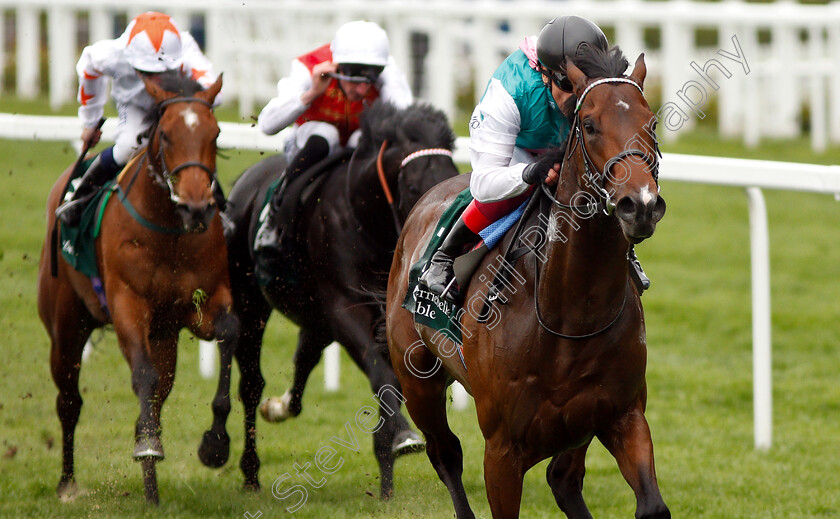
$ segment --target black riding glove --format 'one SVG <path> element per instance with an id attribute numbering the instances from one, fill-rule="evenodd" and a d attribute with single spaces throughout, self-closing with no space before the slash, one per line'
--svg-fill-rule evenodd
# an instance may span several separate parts
<path id="1" fill-rule="evenodd" d="M 545 180 L 554 164 L 558 163 L 562 165 L 563 157 L 563 151 L 560 147 L 551 149 L 542 155 L 537 161 L 530 164 L 523 170 L 522 175 L 523 181 L 531 185 L 536 184 Z"/>

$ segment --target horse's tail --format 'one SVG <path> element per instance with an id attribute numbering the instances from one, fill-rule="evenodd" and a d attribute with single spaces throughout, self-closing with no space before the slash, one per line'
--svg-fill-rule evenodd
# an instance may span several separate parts
<path id="1" fill-rule="evenodd" d="M 388 356 L 386 329 L 386 290 L 363 287 L 358 289 L 353 289 L 354 291 L 368 299 L 368 304 L 372 305 L 376 307 L 376 317 L 373 323 L 374 351 Z"/>

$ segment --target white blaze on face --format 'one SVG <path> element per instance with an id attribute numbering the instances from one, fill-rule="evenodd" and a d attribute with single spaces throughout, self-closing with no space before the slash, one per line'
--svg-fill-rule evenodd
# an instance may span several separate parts
<path id="1" fill-rule="evenodd" d="M 179 114 L 183 117 L 186 127 L 192 131 L 197 127 L 199 123 L 199 119 L 197 114 L 193 111 L 191 107 L 187 107 Z"/>
<path id="2" fill-rule="evenodd" d="M 644 205 L 648 205 L 649 202 L 654 199 L 654 195 L 650 193 L 649 187 L 647 186 L 643 186 L 640 192 L 640 197 Z"/>
<path id="3" fill-rule="evenodd" d="M 619 100 L 616 104 L 616 106 L 618 106 L 622 108 L 626 111 L 628 111 L 630 107 L 629 104 L 622 100 Z"/>

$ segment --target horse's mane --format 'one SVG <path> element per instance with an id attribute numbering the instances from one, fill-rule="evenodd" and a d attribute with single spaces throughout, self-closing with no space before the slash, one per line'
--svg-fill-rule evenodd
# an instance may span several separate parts
<path id="1" fill-rule="evenodd" d="M 623 77 L 629 65 L 628 61 L 621 50 L 618 46 L 614 46 L 606 50 L 584 44 L 572 58 L 573 63 L 590 79 L 594 79 L 612 77 Z"/>
<path id="2" fill-rule="evenodd" d="M 378 151 L 381 144 L 385 140 L 394 144 L 408 141 L 420 143 L 429 148 L 443 148 L 451 150 L 454 148 L 455 136 L 444 113 L 425 103 L 416 102 L 402 111 L 392 104 L 379 99 L 362 113 L 360 122 L 362 134 L 359 146 L 359 154 L 368 155 Z"/>

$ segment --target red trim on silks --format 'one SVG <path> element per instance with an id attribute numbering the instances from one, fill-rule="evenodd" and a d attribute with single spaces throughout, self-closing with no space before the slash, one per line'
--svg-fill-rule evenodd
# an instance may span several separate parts
<path id="1" fill-rule="evenodd" d="M 464 211 L 461 216 L 464 223 L 473 233 L 477 234 L 492 223 L 494 221 L 489 219 L 479 210 L 478 205 L 481 203 L 473 199 Z"/>
<path id="2" fill-rule="evenodd" d="M 468 228 L 477 234 L 491 224 L 507 215 L 513 211 L 529 198 L 534 189 L 533 185 L 526 192 L 511 198 L 494 202 L 483 203 L 474 199 L 465 210 L 462 217 Z"/>
<path id="3" fill-rule="evenodd" d="M 379 97 L 379 91 L 372 85 L 364 99 L 357 102 L 350 102 L 341 89 L 337 80 L 332 79 L 324 93 L 312 102 L 310 106 L 295 122 L 300 125 L 308 121 L 317 121 L 324 122 L 334 125 L 339 131 L 341 145 L 345 146 L 352 133 L 360 127 L 359 117 L 365 106 L 370 104 Z M 331 61 L 332 57 L 329 43 L 296 58 L 311 71 L 319 63 Z"/>

